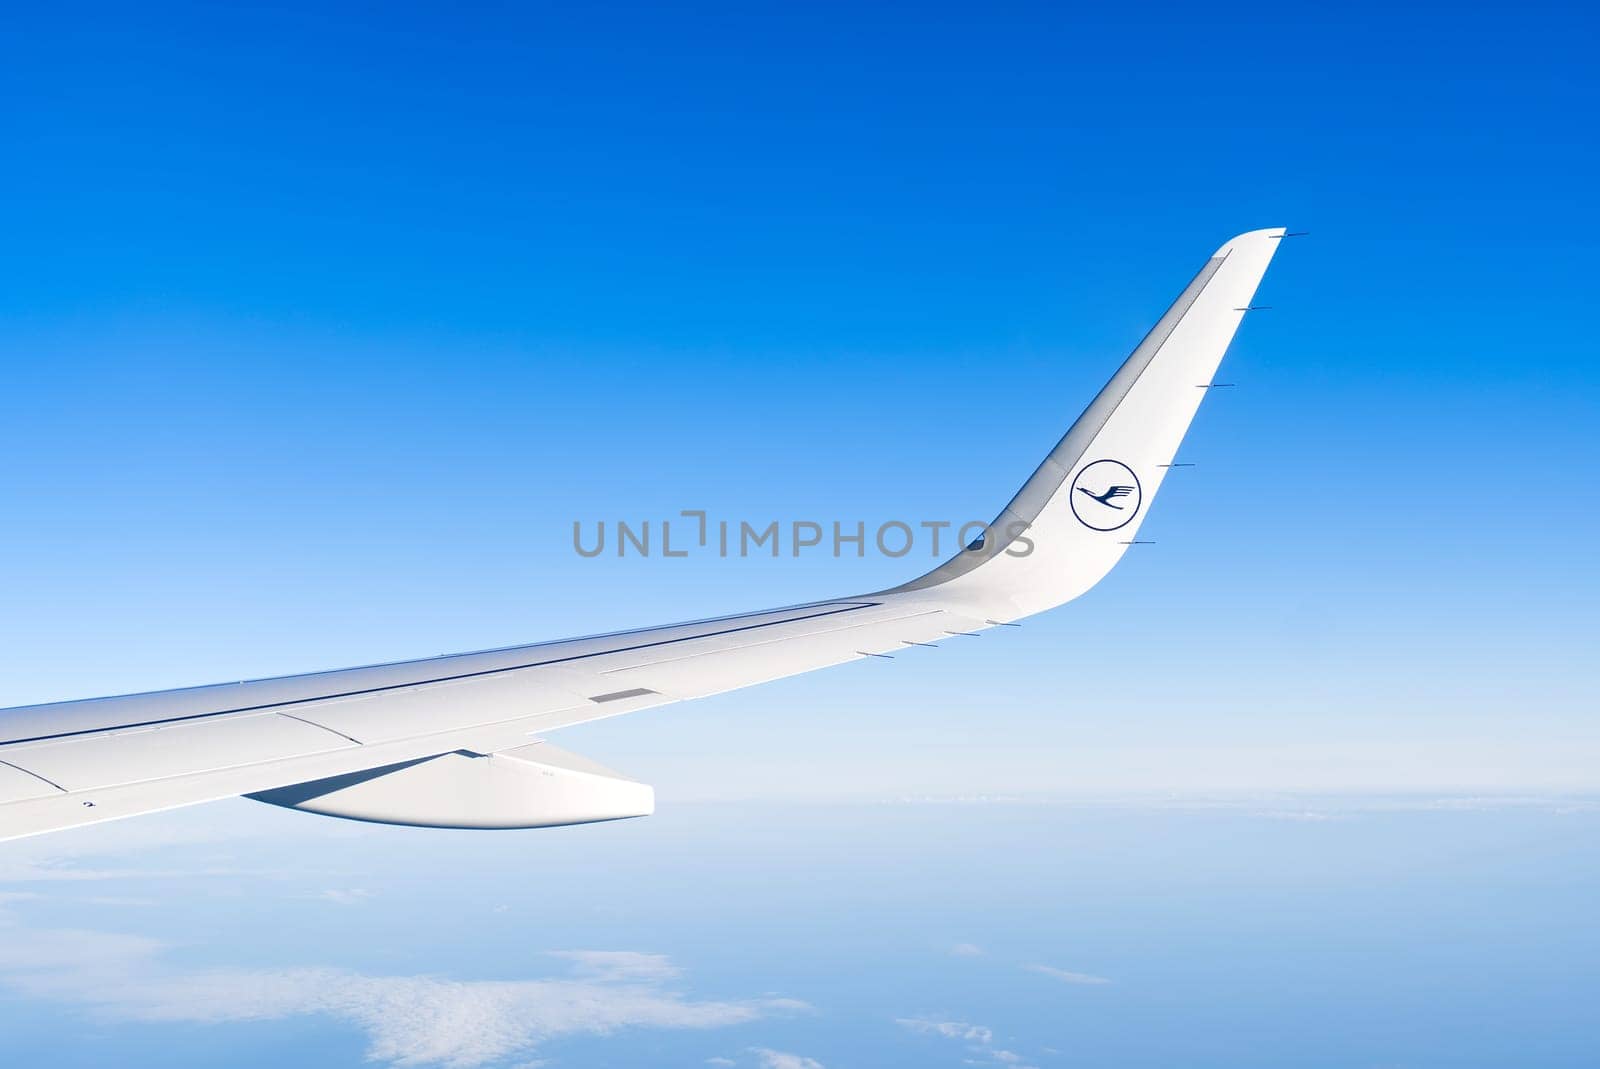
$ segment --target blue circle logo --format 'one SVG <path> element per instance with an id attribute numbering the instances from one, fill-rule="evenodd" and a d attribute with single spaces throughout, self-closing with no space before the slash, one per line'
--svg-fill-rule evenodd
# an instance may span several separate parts
<path id="1" fill-rule="evenodd" d="M 1076 518 L 1087 527 L 1102 532 L 1114 531 L 1128 524 L 1137 514 L 1142 503 L 1142 486 L 1130 467 L 1120 461 L 1104 459 L 1092 462 L 1081 469 L 1073 480 L 1069 496 L 1071 507 Z"/>

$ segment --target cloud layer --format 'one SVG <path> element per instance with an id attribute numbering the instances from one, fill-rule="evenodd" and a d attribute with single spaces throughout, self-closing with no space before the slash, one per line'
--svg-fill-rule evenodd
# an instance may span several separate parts
<path id="1" fill-rule="evenodd" d="M 992 1031 L 987 1027 L 954 1021 L 940 1021 L 917 1018 L 897 1018 L 896 1023 L 909 1030 L 923 1034 L 937 1035 L 943 1038 L 968 1041 L 983 1044 L 992 1042 Z"/>
<path id="2" fill-rule="evenodd" d="M 696 1000 L 667 985 L 680 972 L 661 956 L 622 951 L 563 951 L 555 955 L 570 964 L 570 975 L 558 978 L 503 981 L 461 981 L 429 976 L 380 976 L 329 968 L 183 970 L 164 962 L 162 944 L 141 937 L 77 930 L 24 930 L 8 926 L 0 943 L 0 984 L 24 996 L 77 1005 L 112 1020 L 218 1023 L 323 1015 L 351 1023 L 366 1033 L 368 1058 L 401 1066 L 434 1065 L 466 1069 L 530 1052 L 544 1041 L 560 1036 L 605 1034 L 625 1028 L 718 1029 L 805 1007 L 802 1002 L 776 998 L 738 1001 Z M 777 1069 L 814 1069 L 816 1062 L 768 1062 Z"/>
<path id="3" fill-rule="evenodd" d="M 1024 1063 L 1025 1059 L 1015 1052 L 995 1046 L 993 1031 L 989 1027 L 966 1022 L 921 1018 L 896 1018 L 896 1023 L 907 1030 L 967 1044 L 968 1056 L 963 1063 L 970 1066 L 988 1066 L 1007 1069 L 1037 1069 Z"/>

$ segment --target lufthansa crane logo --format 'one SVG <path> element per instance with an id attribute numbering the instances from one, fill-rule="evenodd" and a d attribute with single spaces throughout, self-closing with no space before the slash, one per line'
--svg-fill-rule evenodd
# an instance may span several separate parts
<path id="1" fill-rule="evenodd" d="M 1096 531 L 1114 531 L 1126 525 L 1138 514 L 1142 501 L 1142 490 L 1138 479 L 1131 468 L 1119 461 L 1105 459 L 1092 462 L 1080 470 L 1073 481 L 1069 497 L 1072 510 L 1077 519 L 1086 526 Z"/>

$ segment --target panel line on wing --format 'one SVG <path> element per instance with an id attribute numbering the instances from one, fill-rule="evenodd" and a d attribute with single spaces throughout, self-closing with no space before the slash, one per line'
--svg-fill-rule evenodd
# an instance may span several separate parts
<path id="1" fill-rule="evenodd" d="M 330 733 L 356 745 L 364 745 L 363 740 L 358 739 L 327 725 L 303 717 L 280 711 L 277 715 L 288 719 L 297 721 Z"/>
<path id="2" fill-rule="evenodd" d="M 14 770 L 20 774 L 47 785 L 62 793 L 68 793 L 67 788 L 38 773 L 6 761 L 0 761 L 0 765 Z"/>

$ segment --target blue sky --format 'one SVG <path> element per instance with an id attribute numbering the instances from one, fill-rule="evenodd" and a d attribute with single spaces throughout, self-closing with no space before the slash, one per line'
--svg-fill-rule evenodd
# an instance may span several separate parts
<path id="1" fill-rule="evenodd" d="M 6 226 L 0 306 L 0 706 L 389 660 L 714 615 L 884 587 L 926 563 L 883 559 L 578 559 L 572 521 L 662 518 L 689 507 L 749 519 L 960 520 L 992 517 L 1210 252 L 1235 232 L 1277 224 L 1312 233 L 1283 247 L 1224 368 L 1237 387 L 1208 399 L 1135 553 L 1081 601 L 1013 631 L 565 732 L 558 741 L 658 786 L 661 815 L 614 828 L 504 837 L 357 831 L 235 802 L 0 851 L 11 956 L 0 961 L 6 1035 L 65 1064 L 100 1065 L 110 1051 L 196 1066 L 260 1042 L 263 1062 L 405 1058 L 381 1046 L 397 998 L 444 999 L 446 1040 L 490 981 L 568 983 L 496 994 L 510 1019 L 552 1022 L 548 999 L 596 995 L 636 1013 L 609 1039 L 586 1027 L 527 1037 L 460 1064 L 592 1064 L 951 1065 L 1005 1051 L 1044 1066 L 1055 1049 L 1114 1064 L 1281 1064 L 1313 1035 L 1327 1065 L 1579 1064 L 1594 979 L 1579 888 L 1593 885 L 1592 814 L 1564 797 L 1596 788 L 1596 405 L 1593 13 L 1576 5 L 1260 7 L 874 6 L 628 8 L 81 5 L 13 11 L 0 51 Z M 169 1011 L 220 978 L 269 1026 Z M 1240 796 L 1228 811 L 1106 808 L 1105 798 Z M 1281 801 L 1293 793 L 1406 797 L 1401 815 Z M 293 1001 L 301 969 L 334 969 L 338 1008 Z M 85 1024 L 65 1054 L 35 1021 L 66 1008 Z M 85 1003 L 77 947 L 102 968 L 110 1005 Z M 1441 815 L 1430 798 L 1499 797 Z M 1113 982 L 1065 983 L 1033 964 Z M 637 959 L 549 957 L 597 948 Z M 468 985 L 452 1003 L 425 979 Z M 172 1002 L 114 1002 L 142 989 Z"/>
<path id="2" fill-rule="evenodd" d="M 1594 722 L 1595 345 L 1591 334 L 1595 84 L 1584 53 L 1593 17 L 1572 7 L 1338 12 L 1034 9 L 536 10 L 278 7 L 54 8 L 19 13 L 6 56 L 10 270 L 0 296 L 4 455 L 4 704 L 307 670 L 651 624 L 872 589 L 910 574 L 907 560 L 578 560 L 570 524 L 704 509 L 732 518 L 959 519 L 991 517 L 1211 250 L 1236 231 L 1279 223 L 1313 233 L 1283 249 L 1225 368 L 1239 387 L 1206 405 L 1145 534 L 1154 540 L 1083 601 L 1017 632 L 915 666 L 858 666 L 587 731 L 596 749 L 681 792 L 800 791 L 817 781 L 789 756 L 825 738 L 839 770 L 830 792 L 1168 787 L 1587 787 L 1600 749 Z"/>

